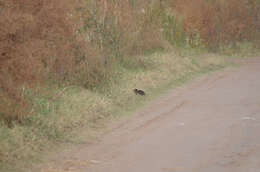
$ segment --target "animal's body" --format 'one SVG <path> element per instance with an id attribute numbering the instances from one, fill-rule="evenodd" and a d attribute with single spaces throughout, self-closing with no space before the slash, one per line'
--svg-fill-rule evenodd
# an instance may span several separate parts
<path id="1" fill-rule="evenodd" d="M 133 90 L 136 95 L 139 95 L 144 96 L 145 94 L 146 93 L 142 90 L 135 89 Z"/>

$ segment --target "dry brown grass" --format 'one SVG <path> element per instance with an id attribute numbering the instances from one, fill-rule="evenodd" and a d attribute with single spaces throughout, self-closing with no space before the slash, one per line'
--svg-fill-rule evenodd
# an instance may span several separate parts
<path id="1" fill-rule="evenodd" d="M 228 43 L 232 42 L 255 39 L 257 34 L 259 40 L 259 34 L 260 8 L 260 4 L 258 0 L 251 0 L 246 2 L 242 0 L 236 0 L 222 1 L 224 0 L 215 1 L 195 0 L 197 1 L 181 0 L 177 0 L 171 5 L 178 13 L 182 17 L 184 30 L 188 33 L 191 41 L 196 34 L 200 34 L 199 35 L 204 44 L 211 46 L 216 46 L 216 44 Z"/>
<path id="2" fill-rule="evenodd" d="M 47 76 L 49 72 L 62 73 L 64 67 L 68 68 L 70 57 L 73 39 L 72 34 L 73 34 L 71 25 L 66 18 L 66 10 L 69 10 L 65 3 L 61 3 L 60 1 L 47 1 L 23 2 L 15 0 L 9 0 L 7 1 L 0 1 L 1 10 L 0 25 L 1 25 L 0 32 L 0 78 L 1 94 L 6 100 L 8 105 L 12 107 L 23 109 L 26 104 L 23 97 L 23 91 L 24 87 L 31 86 L 44 80 Z M 7 112 L 9 107 L 1 108 L 1 115 L 11 115 Z M 12 112 L 13 115 L 18 113 Z"/>
<path id="3" fill-rule="evenodd" d="M 55 0 L 41 0 L 30 2 L 22 2 L 15 0 L 0 0 L 0 7 L 1 11 L 0 22 L 0 80 L 1 96 L 5 101 L 1 101 L 1 105 L 6 108 L 1 108 L 0 112 L 1 116 L 21 116 L 19 113 L 7 109 L 28 109 L 31 105 L 22 97 L 24 88 L 31 88 L 38 84 L 42 85 L 47 80 L 64 84 L 64 81 L 81 85 L 88 88 L 92 88 L 103 82 L 108 77 L 111 70 L 111 65 L 116 62 L 110 56 L 125 56 L 141 54 L 145 51 L 161 46 L 161 35 L 156 32 L 158 30 L 152 22 L 146 22 L 150 14 L 147 12 L 150 7 L 149 2 L 141 1 L 132 4 L 127 1 L 121 2 L 113 2 L 105 0 L 95 1 L 91 3 L 87 1 L 77 1 L 67 0 L 63 1 Z M 90 22 L 90 26 L 86 27 L 86 21 Z M 21 115 L 26 112 L 21 111 Z M 153 29 L 149 28 L 150 25 Z"/>
<path id="4" fill-rule="evenodd" d="M 24 115 L 30 114 L 32 103 L 27 98 L 25 93 L 28 88 L 32 90 L 38 85 L 43 86 L 46 82 L 64 85 L 68 84 L 78 85 L 92 89 L 104 84 L 112 75 L 115 66 L 119 63 L 133 63 L 143 65 L 139 55 L 160 48 L 168 48 L 169 44 L 163 36 L 162 18 L 167 16 L 167 7 L 171 7 L 183 20 L 183 29 L 189 36 L 190 44 L 194 44 L 198 35 L 201 42 L 207 46 L 215 46 L 220 43 L 232 42 L 252 39 L 259 36 L 260 25 L 259 0 L 251 0 L 246 3 L 242 0 L 217 1 L 217 2 L 201 0 L 192 1 L 186 0 L 162 1 L 146 1 L 142 0 L 136 1 L 114 1 L 102 0 L 94 1 L 80 0 L 76 1 L 70 0 L 41 0 L 24 2 L 16 0 L 0 0 L 0 107 L 0 118 L 15 119 L 21 122 Z M 174 34 L 169 36 L 174 37 Z M 166 28 L 172 30 L 176 29 Z"/>
<path id="5" fill-rule="evenodd" d="M 23 161 L 41 148 L 43 144 L 56 142 L 69 132 L 84 125 L 95 125 L 95 121 L 113 116 L 117 110 L 127 111 L 125 104 L 133 108 L 140 102 L 139 98 L 133 95 L 132 88 L 142 88 L 152 92 L 163 85 L 169 84 L 170 80 L 178 83 L 185 81 L 192 72 L 202 72 L 210 66 L 221 66 L 223 58 L 217 57 L 205 58 L 181 56 L 174 54 L 164 55 L 140 56 L 146 52 L 159 48 L 169 47 L 169 44 L 163 36 L 162 20 L 170 23 L 167 28 L 169 32 L 168 36 L 173 37 L 179 34 L 178 38 L 183 39 L 182 31 L 175 19 L 167 9 L 171 6 L 174 12 L 183 19 L 183 30 L 190 35 L 190 44 L 192 44 L 197 34 L 205 45 L 209 46 L 224 42 L 230 42 L 253 38 L 260 29 L 259 0 L 248 0 L 249 4 L 244 4 L 243 0 L 220 1 L 207 3 L 203 0 L 190 1 L 186 0 L 172 0 L 158 1 L 163 3 L 154 3 L 157 1 L 135 0 L 125 0 L 119 1 L 97 0 L 90 1 L 84 0 L 40 0 L 34 1 L 0 0 L 0 129 L 1 133 L 0 162 L 14 164 L 15 160 Z M 61 85 L 75 85 L 80 87 L 78 91 L 59 91 Z M 14 120 L 20 125 L 12 125 Z M 2 121 L 6 122 L 9 126 L 3 125 Z"/>
<path id="6" fill-rule="evenodd" d="M 76 59 L 80 53 L 84 53 L 88 56 L 96 56 L 97 53 L 93 54 L 93 48 L 88 45 L 88 54 L 83 49 L 84 43 L 74 35 L 77 27 L 77 20 L 69 17 L 73 12 L 75 6 L 75 2 L 68 0 L 64 1 L 54 0 L 44 0 L 23 2 L 15 0 L 0 0 L 0 7 L 1 11 L 0 22 L 0 71 L 1 105 L 0 116 L 17 116 L 16 118 L 25 113 L 22 109 L 28 109 L 24 107 L 30 105 L 26 102 L 23 96 L 23 91 L 25 88 L 32 87 L 38 84 L 43 84 L 44 81 L 49 80 L 63 81 L 72 78 L 76 71 Z M 17 109 L 19 113 L 15 111 L 12 109 Z"/>

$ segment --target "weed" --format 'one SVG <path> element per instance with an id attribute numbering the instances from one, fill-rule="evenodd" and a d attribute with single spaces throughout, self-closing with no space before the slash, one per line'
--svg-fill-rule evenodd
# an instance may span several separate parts
<path id="1" fill-rule="evenodd" d="M 132 110 L 146 98 L 133 95 L 132 88 L 143 88 L 150 93 L 172 82 L 181 83 L 190 78 L 191 74 L 206 71 L 220 67 L 223 62 L 223 57 L 208 54 L 201 59 L 200 54 L 208 53 L 208 49 L 230 55 L 257 53 L 259 48 L 259 0 L 250 0 L 245 3 L 241 0 L 219 1 L 207 1 L 203 0 L 193 1 L 184 0 L 166 1 L 132 1 L 85 0 L 81 1 L 63 0 L 41 0 L 30 2 L 19 2 L 15 0 L 0 0 L 0 24 L 1 28 L 0 37 L 0 155 L 0 164 L 6 164 L 11 166 L 16 162 L 32 157 L 53 143 L 64 141 L 76 129 L 84 127 L 96 127 L 100 121 L 107 120 L 116 116 L 120 116 L 119 112 Z M 162 54 L 167 50 L 168 54 Z"/>

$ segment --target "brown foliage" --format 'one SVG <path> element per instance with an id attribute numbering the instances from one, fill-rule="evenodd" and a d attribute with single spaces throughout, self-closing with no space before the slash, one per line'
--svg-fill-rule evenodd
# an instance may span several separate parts
<path id="1" fill-rule="evenodd" d="M 65 74 L 66 70 L 70 69 L 71 65 L 73 49 L 76 41 L 73 35 L 73 28 L 68 16 L 71 9 L 69 0 L 66 1 L 52 0 L 22 1 L 14 0 L 1 0 L 0 4 L 0 83 L 1 95 L 5 97 L 6 103 L 15 106 L 24 106 L 25 104 L 21 94 L 21 87 L 31 86 L 42 81 L 48 77 L 50 73 L 57 74 Z M 1 108 L 0 114 L 6 114 L 8 107 Z"/>
<path id="2" fill-rule="evenodd" d="M 109 64 L 112 63 L 108 56 L 116 54 L 124 55 L 137 54 L 160 45 L 160 34 L 156 33 L 157 26 L 148 22 L 149 14 L 146 9 L 149 7 L 150 2 L 144 1 L 118 1 L 110 1 L 104 0 L 92 1 L 92 6 L 84 4 L 91 1 L 57 0 L 44 0 L 30 1 L 8 0 L 0 0 L 0 99 L 5 101 L 0 101 L 0 116 L 7 116 L 23 114 L 30 105 L 24 98 L 24 89 L 40 84 L 47 80 L 68 81 L 90 87 L 101 83 L 107 75 Z M 91 22 L 91 26 L 82 31 L 82 28 L 87 20 Z M 20 109 L 22 113 L 11 110 L 13 109 Z M 83 9 L 78 11 L 74 9 Z"/>
<path id="3" fill-rule="evenodd" d="M 110 54 L 112 50 L 124 56 L 129 55 L 138 54 L 146 50 L 149 50 L 161 44 L 160 39 L 160 34 L 153 34 L 158 31 L 159 26 L 156 26 L 155 23 L 149 22 L 147 20 L 151 15 L 150 11 L 152 7 L 151 2 L 147 1 L 131 1 L 127 0 L 121 1 L 117 1 L 99 0 L 97 1 L 88 1 L 84 8 L 85 12 L 81 16 L 81 21 L 87 21 L 88 25 L 87 29 L 85 31 L 86 34 L 90 36 L 94 43 L 96 42 L 101 51 L 105 54 Z"/>
<path id="4" fill-rule="evenodd" d="M 39 84 L 43 84 L 45 80 L 58 81 L 68 81 L 88 87 L 94 87 L 103 82 L 107 78 L 114 60 L 123 61 L 147 51 L 168 46 L 162 35 L 163 30 L 162 21 L 168 17 L 168 6 L 172 8 L 176 15 L 182 19 L 184 31 L 188 34 L 191 41 L 199 35 L 200 41 L 207 46 L 215 46 L 219 44 L 258 38 L 260 37 L 260 5 L 259 0 L 231 0 L 227 1 L 221 0 L 216 1 L 208 0 L 170 0 L 160 1 L 128 0 L 118 1 L 98 0 L 94 1 L 80 0 L 40 0 L 34 1 L 0 0 L 0 100 L 0 116 L 14 114 L 25 114 L 30 105 L 24 96 L 24 89 Z"/>
<path id="5" fill-rule="evenodd" d="M 202 40 L 208 45 L 215 45 L 221 43 L 231 42 L 245 40 L 250 40 L 254 38 L 259 30 L 259 14 L 260 4 L 258 0 L 252 0 L 246 2 L 242 0 L 236 0 L 222 1 L 224 0 L 215 1 L 195 0 L 197 1 L 183 0 L 176 0 L 176 1 L 173 7 L 177 10 L 179 15 L 183 18 L 183 26 L 185 31 L 190 34 L 190 38 L 195 33 L 199 33 Z"/>

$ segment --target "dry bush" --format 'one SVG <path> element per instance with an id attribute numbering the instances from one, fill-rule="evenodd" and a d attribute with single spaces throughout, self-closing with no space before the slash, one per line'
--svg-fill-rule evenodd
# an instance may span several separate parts
<path id="1" fill-rule="evenodd" d="M 151 50 L 155 47 L 160 47 L 162 42 L 161 39 L 162 38 L 158 31 L 159 31 L 159 26 L 152 21 L 148 21 L 151 16 L 151 10 L 155 7 L 153 3 L 146 1 L 130 1 L 126 0 L 122 1 L 116 1 L 100 0 L 98 1 L 86 1 L 86 8 L 84 8 L 82 13 L 81 20 L 84 24 L 84 30 L 90 42 L 95 44 L 101 51 L 109 57 L 110 55 L 115 56 L 119 55 L 121 56 L 126 56 L 139 54 L 147 50 Z"/>
<path id="2" fill-rule="evenodd" d="M 125 3 L 123 8 L 121 8 L 121 12 L 120 29 L 123 32 L 122 37 L 121 46 L 120 44 L 122 54 L 129 56 L 130 55 L 138 55 L 144 53 L 145 51 L 149 51 L 160 48 L 165 48 L 165 42 L 160 31 L 161 27 L 160 23 L 158 21 L 160 16 L 155 16 L 154 13 L 158 8 L 157 4 L 152 3 L 143 1 L 138 1 L 140 2 L 132 5 L 132 6 L 128 4 L 128 7 Z"/>
<path id="3" fill-rule="evenodd" d="M 198 34 L 205 45 L 214 46 L 218 44 L 246 40 L 251 40 L 255 37 L 257 32 L 259 32 L 259 2 L 257 3 L 258 0 L 253 0 L 246 2 L 242 0 L 216 1 L 212 1 L 198 0 L 194 1 L 184 0 L 176 0 L 172 6 L 178 13 L 181 17 L 183 21 L 183 25 L 184 29 L 189 35 L 191 42 L 194 36 L 194 35 Z"/>
<path id="4" fill-rule="evenodd" d="M 210 46 L 215 46 L 220 43 L 226 43 L 256 38 L 260 36 L 260 17 L 259 13 L 260 9 L 259 0 L 249 0 L 245 2 L 243 0 L 213 1 L 198 0 L 194 1 L 186 0 L 156 0 L 152 1 L 138 0 L 127 0 L 119 1 L 97 0 L 93 1 L 85 0 L 63 0 L 40 0 L 34 1 L 0 0 L 0 85 L 1 105 L 0 115 L 5 116 L 25 113 L 30 106 L 24 94 L 24 90 L 29 87 L 33 87 L 38 84 L 43 84 L 46 80 L 56 82 L 78 84 L 88 88 L 92 88 L 102 84 L 109 79 L 113 64 L 122 62 L 127 63 L 132 60 L 137 62 L 142 60 L 133 58 L 133 57 L 155 49 L 168 47 L 167 41 L 175 40 L 180 42 L 185 38 L 175 17 L 181 17 L 183 24 L 183 28 L 189 37 L 190 44 L 197 44 L 198 35 L 203 44 Z M 170 6 L 177 15 L 168 15 Z M 19 113 L 9 109 L 22 109 Z"/>
<path id="5" fill-rule="evenodd" d="M 109 77 L 109 73 L 114 60 L 123 60 L 119 57 L 139 54 L 147 50 L 153 49 L 162 45 L 161 35 L 157 33 L 159 27 L 149 19 L 151 14 L 149 10 L 153 8 L 153 3 L 145 1 L 117 1 L 100 0 L 96 1 L 50 0 L 25 1 L 11 0 L 0 0 L 0 85 L 1 99 L 5 100 L 0 103 L 1 108 L 0 113 L 1 116 L 16 116 L 20 119 L 22 114 L 26 114 L 26 112 L 31 106 L 24 96 L 24 90 L 29 87 L 33 87 L 38 84 L 42 85 L 47 80 L 57 82 L 64 84 L 64 81 L 82 85 L 88 88 L 94 87 L 101 83 Z M 21 109 L 19 113 L 9 109 Z"/>
<path id="6" fill-rule="evenodd" d="M 71 2 L 69 1 L 50 0 L 28 1 L 25 2 L 16 0 L 0 0 L 0 6 L 1 12 L 0 21 L 0 84 L 1 98 L 7 101 L 1 101 L 1 106 L 5 107 L 0 110 L 1 116 L 20 114 L 7 109 L 24 109 L 25 101 L 22 95 L 22 88 L 28 87 L 40 83 L 48 78 L 52 77 L 56 79 L 64 78 L 64 76 L 72 70 L 74 49 L 77 44 L 77 41 L 74 36 L 73 26 L 68 17 L 68 15 L 71 10 Z"/>

